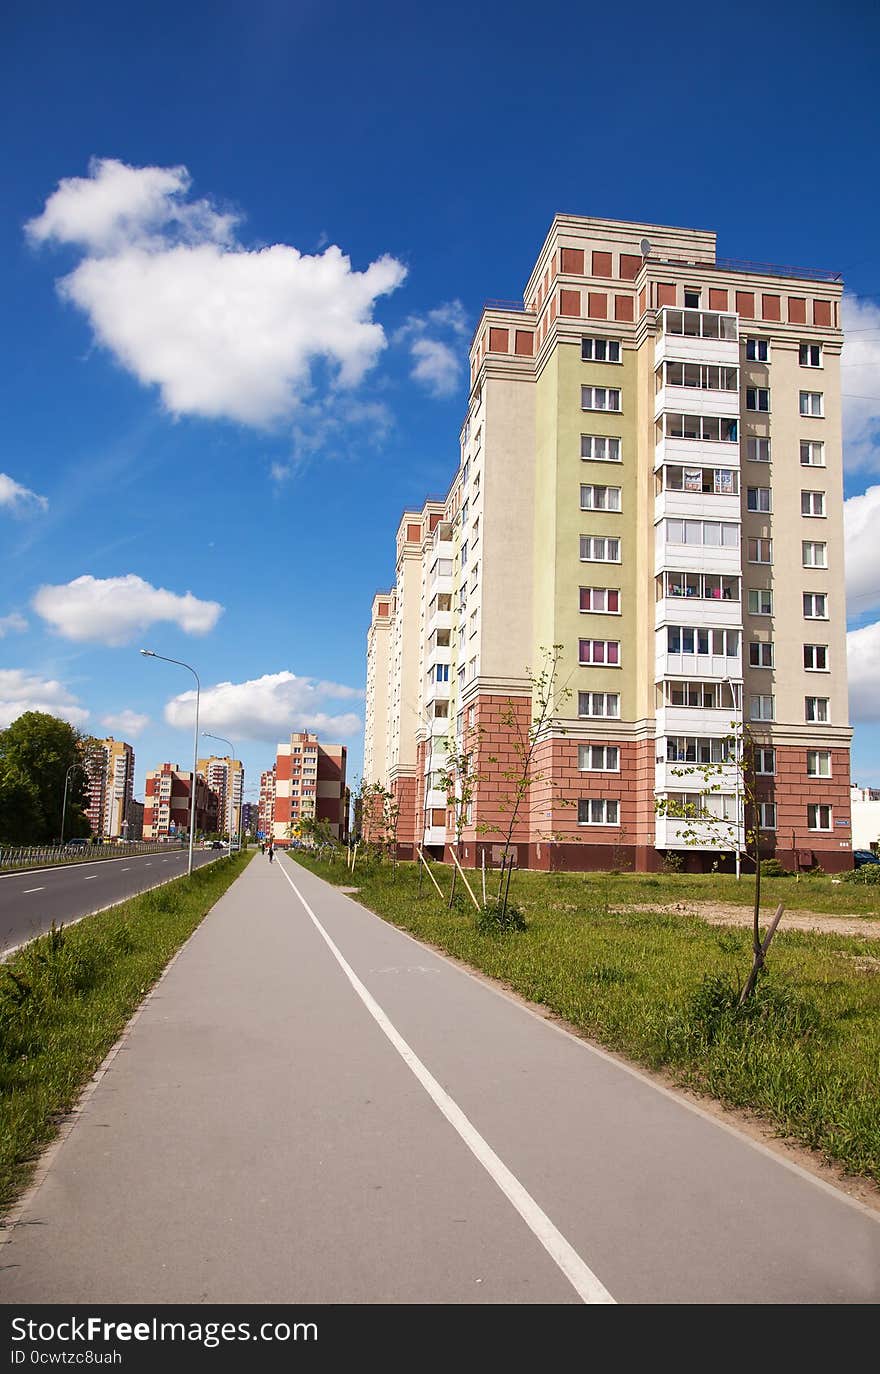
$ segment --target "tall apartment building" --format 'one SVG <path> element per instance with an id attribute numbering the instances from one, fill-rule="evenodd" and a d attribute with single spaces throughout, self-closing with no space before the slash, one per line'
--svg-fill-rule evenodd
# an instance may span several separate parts
<path id="1" fill-rule="evenodd" d="M 292 733 L 288 742 L 279 743 L 274 770 L 274 804 L 272 834 L 276 844 L 287 846 L 295 836 L 300 820 L 314 818 L 328 821 L 334 837 L 344 841 L 347 837 L 346 791 L 346 747 L 339 745 L 322 745 L 315 734 L 306 731 Z"/>
<path id="2" fill-rule="evenodd" d="M 244 802 L 242 806 L 242 834 L 254 836 L 260 827 L 259 818 L 259 804 L 256 802 Z"/>
<path id="3" fill-rule="evenodd" d="M 146 775 L 143 823 L 143 840 L 165 839 L 189 833 L 190 813 L 193 775 L 191 771 L 182 771 L 178 765 L 166 762 Z M 216 832 L 218 828 L 218 798 L 201 773 L 196 771 L 196 793 L 195 826 L 197 832 Z"/>
<path id="4" fill-rule="evenodd" d="M 420 842 L 439 852 L 453 838 L 447 797 L 437 784 L 448 735 L 473 752 L 478 781 L 463 838 L 464 859 L 473 864 L 506 830 L 510 733 L 502 719 L 512 708 L 523 731 L 533 717 L 531 669 L 541 668 L 543 650 L 561 644 L 559 680 L 572 694 L 559 704 L 536 749 L 531 786 L 515 832 L 519 862 L 541 867 L 654 869 L 671 850 L 692 866 L 727 865 L 746 825 L 726 741 L 744 721 L 756 742 L 756 784 L 763 850 L 790 865 L 851 866 L 843 544 L 839 275 L 718 258 L 714 232 L 557 215 L 518 305 L 485 307 L 469 349 L 471 388 L 456 474 L 444 500 L 404 514 L 397 532 L 395 587 L 374 599 L 368 646 L 366 781 L 382 781 L 399 798 L 401 852 Z M 656 811 L 664 799 L 696 816 L 696 825 Z M 717 791 L 707 792 L 703 764 L 717 764 Z"/>
<path id="5" fill-rule="evenodd" d="M 274 762 L 271 768 L 262 772 L 260 779 L 260 790 L 258 806 L 258 826 L 260 834 L 264 837 L 271 837 L 274 833 L 274 824 L 276 789 L 276 768 Z"/>
<path id="6" fill-rule="evenodd" d="M 210 788 L 217 794 L 218 828 L 221 832 L 234 837 L 239 834 L 244 783 L 244 770 L 241 761 L 224 756 L 212 756 L 197 760 L 197 769 L 205 778 Z"/>
<path id="7" fill-rule="evenodd" d="M 109 738 L 91 742 L 85 767 L 88 777 L 88 800 L 86 811 L 94 835 L 106 838 L 131 838 L 128 833 L 133 792 L 135 757 L 131 744 Z"/>

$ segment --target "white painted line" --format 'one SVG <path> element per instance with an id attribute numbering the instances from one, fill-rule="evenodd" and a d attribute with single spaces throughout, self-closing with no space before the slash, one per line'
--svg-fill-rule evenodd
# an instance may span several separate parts
<path id="1" fill-rule="evenodd" d="M 23 895 L 27 895 L 31 893 L 38 892 L 44 890 L 43 886 L 24 890 Z"/>
<path id="2" fill-rule="evenodd" d="M 130 871 L 130 868 L 126 867 L 119 871 L 124 872 Z"/>
<path id="3" fill-rule="evenodd" d="M 96 879 L 98 875 L 96 874 L 92 874 L 94 875 L 87 875 L 84 879 L 84 881 L 87 881 Z"/>
<path id="4" fill-rule="evenodd" d="M 429 1072 L 355 973 L 322 925 L 283 865 L 278 866 L 357 994 L 380 1028 L 447 1120 L 508 1199 L 584 1302 L 588 1304 L 616 1304 L 613 1297 L 518 1180 L 475 1128 L 456 1103 Z"/>

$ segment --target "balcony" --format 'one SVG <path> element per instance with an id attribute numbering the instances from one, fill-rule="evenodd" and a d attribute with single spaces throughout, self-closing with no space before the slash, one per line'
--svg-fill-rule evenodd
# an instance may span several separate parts
<path id="1" fill-rule="evenodd" d="M 681 624 L 685 618 L 687 623 L 696 627 L 740 628 L 742 624 L 742 606 L 739 600 L 698 599 L 690 597 L 672 596 L 662 598 L 655 603 L 655 629 L 670 624 Z"/>
<path id="2" fill-rule="evenodd" d="M 736 847 L 736 827 L 734 823 L 703 823 L 693 820 L 681 820 L 658 815 L 655 819 L 655 848 L 662 849 L 697 850 L 702 849 L 720 852 L 734 851 Z M 695 831 L 698 838 L 692 837 Z"/>
<path id="3" fill-rule="evenodd" d="M 659 682 L 667 678 L 680 678 L 721 681 L 730 678 L 737 681 L 742 675 L 742 661 L 740 655 L 732 656 L 709 654 L 698 654 L 670 653 L 663 646 L 666 635 L 665 630 L 657 633 L 657 650 L 655 656 L 655 681 Z"/>
<path id="4" fill-rule="evenodd" d="M 654 522 L 668 516 L 681 518 L 737 521 L 741 520 L 740 494 L 727 494 L 711 491 L 695 491 L 664 488 L 655 498 Z"/>
<path id="5" fill-rule="evenodd" d="M 708 785 L 714 786 L 718 784 L 723 792 L 734 795 L 736 791 L 736 770 L 733 764 L 727 765 L 705 765 L 712 768 L 711 782 L 707 784 L 704 768 L 699 765 L 693 765 L 668 761 L 664 756 L 666 745 L 665 738 L 661 737 L 656 740 L 657 750 L 657 757 L 660 761 L 655 763 L 655 791 L 659 794 L 682 792 L 697 792 L 705 790 Z"/>
<path id="6" fill-rule="evenodd" d="M 453 582 L 453 559 L 449 557 L 438 558 L 433 562 L 429 571 L 428 583 L 430 594 L 451 593 Z"/>
<path id="7" fill-rule="evenodd" d="M 435 788 L 430 788 L 427 794 L 426 807 L 428 811 L 437 809 L 446 811 L 448 803 L 446 794 L 443 789 Z"/>
<path id="8" fill-rule="evenodd" d="M 446 840 L 446 827 L 435 826 L 424 828 L 423 846 L 429 846 L 433 845 L 440 846 L 445 846 Z"/>
<path id="9" fill-rule="evenodd" d="M 428 617 L 425 629 L 426 638 L 430 640 L 431 636 L 438 630 L 451 630 L 453 626 L 453 613 L 452 609 L 444 610 L 437 609 L 432 612 L 429 610 Z"/>
<path id="10" fill-rule="evenodd" d="M 741 568 L 741 545 L 724 546 L 701 544 L 675 543 L 666 540 L 665 522 L 655 525 L 655 574 L 659 574 L 665 569 L 674 569 L 686 572 L 701 572 L 723 575 L 739 575 Z"/>
<path id="11" fill-rule="evenodd" d="M 721 365 L 737 366 L 739 362 L 737 315 L 708 311 L 686 310 L 667 307 L 657 313 L 659 332 L 655 341 L 655 360 L 657 364 L 666 361 L 699 362 Z"/>
<path id="12" fill-rule="evenodd" d="M 698 414 L 737 417 L 740 412 L 740 396 L 738 390 L 720 390 L 666 384 L 655 392 L 655 417 L 665 410 Z"/>
<path id="13" fill-rule="evenodd" d="M 443 702 L 448 702 L 450 697 L 451 685 L 449 681 L 436 681 L 431 677 L 427 677 L 425 684 L 425 694 L 424 698 L 426 703 L 430 704 L 436 701 Z"/>
<path id="14" fill-rule="evenodd" d="M 669 706 L 656 708 L 656 729 L 657 735 L 719 736 L 731 733 L 736 728 L 737 708 L 731 705 L 718 708 L 679 706 Z"/>

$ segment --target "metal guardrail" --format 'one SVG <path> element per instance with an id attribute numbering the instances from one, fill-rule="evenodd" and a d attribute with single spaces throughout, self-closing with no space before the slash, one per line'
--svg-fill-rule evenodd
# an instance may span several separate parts
<path id="1" fill-rule="evenodd" d="M 63 864 L 73 864 L 178 850 L 184 847 L 182 843 L 142 842 L 130 842 L 125 844 L 30 846 L 0 847 L 0 870 L 11 870 Z"/>

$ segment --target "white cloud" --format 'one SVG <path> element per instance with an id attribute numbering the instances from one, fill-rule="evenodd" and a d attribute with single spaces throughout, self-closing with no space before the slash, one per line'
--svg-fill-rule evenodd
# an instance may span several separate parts
<path id="1" fill-rule="evenodd" d="M 363 272 L 352 271 L 350 259 L 334 244 L 311 256 L 283 243 L 251 251 L 232 240 L 233 218 L 216 213 L 206 201 L 185 201 L 190 182 L 185 168 L 132 168 L 113 162 L 96 162 L 88 177 L 63 181 L 40 215 L 26 227 L 34 243 L 55 239 L 85 248 L 86 258 L 59 285 L 60 294 L 86 312 L 98 340 L 143 384 L 157 386 L 168 411 L 263 426 L 292 415 L 312 389 L 312 363 L 327 361 L 340 388 L 357 386 L 387 344 L 383 328 L 371 318 L 376 301 L 401 285 L 407 270 L 391 256 L 380 257 Z"/>
<path id="2" fill-rule="evenodd" d="M 880 621 L 848 633 L 847 640 L 850 715 L 854 722 L 880 721 Z"/>
<path id="3" fill-rule="evenodd" d="M 240 683 L 223 682 L 203 690 L 200 697 L 200 727 L 226 735 L 232 740 L 249 739 L 274 743 L 295 730 L 310 729 L 328 739 L 347 738 L 359 732 L 363 726 L 360 717 L 351 711 L 333 716 L 326 708 L 331 701 L 361 699 L 362 691 L 339 684 L 297 676 L 287 670 Z M 171 725 L 178 728 L 192 728 L 195 692 L 187 691 L 175 697 L 165 706 L 165 719 Z"/>
<path id="4" fill-rule="evenodd" d="M 25 617 L 15 611 L 3 617 L 0 617 L 0 638 L 11 632 L 24 632 L 28 627 L 28 623 Z"/>
<path id="5" fill-rule="evenodd" d="M 880 558 L 878 554 L 878 531 L 880 527 L 880 484 L 868 488 L 863 494 L 852 497 L 844 502 L 845 556 L 847 601 L 849 613 L 853 617 L 861 615 L 880 604 Z"/>
<path id="6" fill-rule="evenodd" d="M 40 711 L 65 720 L 79 727 L 88 717 L 89 712 L 80 706 L 76 697 L 59 681 L 42 679 L 21 669 L 0 669 L 0 728 L 5 728 L 26 711 Z"/>
<path id="7" fill-rule="evenodd" d="M 118 713 L 101 716 L 101 725 L 108 730 L 116 733 L 122 738 L 126 740 L 139 737 L 150 722 L 150 716 L 126 709 Z"/>
<path id="8" fill-rule="evenodd" d="M 45 511 L 48 507 L 48 502 L 46 498 L 21 485 L 5 473 L 0 473 L 0 508 L 5 508 L 16 514 L 24 513 L 36 509 Z"/>
<path id="9" fill-rule="evenodd" d="M 842 321 L 845 338 L 841 360 L 844 454 L 845 467 L 850 471 L 861 470 L 880 471 L 880 308 L 876 305 L 847 294 L 842 301 Z"/>
<path id="10" fill-rule="evenodd" d="M 150 626 L 159 622 L 173 622 L 187 633 L 200 635 L 212 630 L 224 608 L 217 602 L 200 600 L 188 591 L 182 595 L 156 587 L 134 574 L 100 580 L 86 574 L 66 584 L 40 587 L 31 602 L 37 612 L 59 634 L 68 639 L 83 642 L 91 641 L 116 646 L 128 643 Z"/>
<path id="11" fill-rule="evenodd" d="M 438 398 L 451 395 L 457 388 L 462 368 L 461 359 L 450 346 L 442 342 L 425 338 L 414 340 L 411 350 L 415 363 L 411 372 L 412 377 L 426 387 L 430 394 Z"/>

